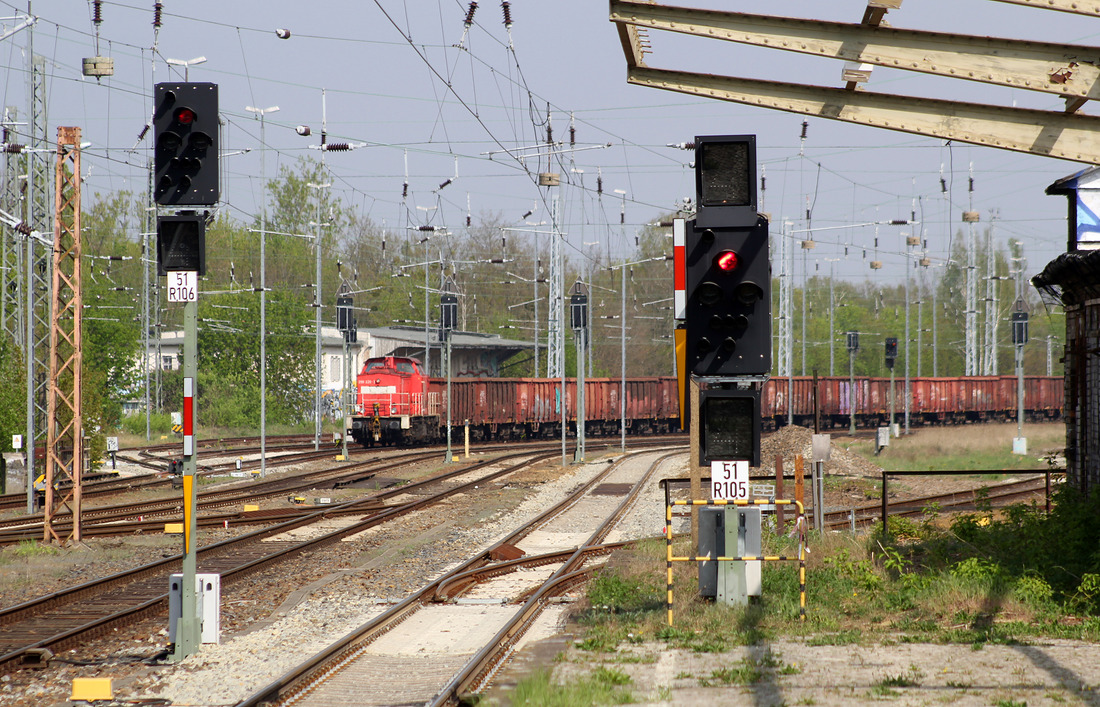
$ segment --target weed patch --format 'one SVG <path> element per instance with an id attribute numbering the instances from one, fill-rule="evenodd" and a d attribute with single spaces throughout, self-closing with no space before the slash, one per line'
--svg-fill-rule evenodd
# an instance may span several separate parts
<path id="1" fill-rule="evenodd" d="M 512 695 L 512 704 L 516 707 L 573 707 L 577 705 L 608 705 L 627 704 L 633 701 L 633 694 L 627 687 L 631 680 L 625 673 L 601 666 L 584 678 L 564 684 L 557 684 L 552 681 L 548 671 L 539 671 L 518 683 Z"/>
<path id="2" fill-rule="evenodd" d="M 752 661 L 747 659 L 730 666 L 714 670 L 707 678 L 700 679 L 700 686 L 707 687 L 717 684 L 726 685 L 751 685 L 757 683 L 763 678 L 764 674 L 758 665 Z"/>

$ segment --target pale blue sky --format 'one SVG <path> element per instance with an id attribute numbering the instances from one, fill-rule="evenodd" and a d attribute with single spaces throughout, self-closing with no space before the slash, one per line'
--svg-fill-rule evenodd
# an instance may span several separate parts
<path id="1" fill-rule="evenodd" d="M 815 227 L 907 217 L 916 197 L 931 258 L 943 258 L 963 208 L 970 208 L 966 185 L 970 163 L 974 168 L 973 208 L 986 220 L 998 211 L 997 238 L 1023 240 L 1031 274 L 1065 249 L 1065 199 L 1042 195 L 1046 185 L 1084 165 L 958 144 L 948 148 L 939 140 L 813 119 L 800 156 L 800 116 L 626 85 L 623 55 L 604 2 L 597 0 L 513 1 L 511 34 L 504 29 L 499 2 L 481 2 L 468 35 L 462 23 L 469 3 L 446 0 L 326 2 L 167 0 L 153 60 L 152 1 L 104 2 L 98 53 L 115 58 L 116 76 L 101 82 L 80 77 L 80 59 L 97 53 L 89 1 L 35 2 L 34 52 L 47 56 L 50 136 L 58 125 L 78 125 L 91 145 L 83 155 L 87 193 L 144 189 L 148 138 L 132 150 L 150 111 L 153 82 L 183 79 L 182 69 L 165 65 L 164 58 L 208 60 L 190 69 L 190 80 L 219 83 L 225 130 L 222 150 L 252 152 L 224 158 L 223 209 L 242 221 L 257 213 L 261 185 L 260 124 L 244 107 L 281 107 L 266 119 L 266 176 L 306 155 L 318 156 L 322 87 L 326 87 L 330 141 L 366 142 L 367 148 L 328 155 L 334 192 L 400 238 L 407 226 L 427 221 L 459 230 L 467 213 L 498 213 L 513 224 L 548 220 L 547 206 L 531 175 L 547 167 L 488 152 L 528 145 L 545 138 L 544 120 L 549 102 L 555 138 L 568 140 L 570 112 L 575 117 L 577 147 L 594 147 L 560 157 L 563 179 L 561 211 L 573 258 L 584 248 L 617 253 L 632 245 L 634 231 L 695 190 L 689 153 L 664 147 L 700 134 L 755 133 L 768 179 L 763 209 L 800 227 L 809 200 Z M 909 1 L 887 18 L 900 27 L 1094 44 L 1098 20 L 980 0 Z M 653 33 L 653 66 L 840 86 L 838 62 Z M 824 232 L 810 258 L 825 270 L 836 257 L 839 275 L 892 283 L 903 273 L 903 228 L 880 227 L 875 251 L 873 227 Z M 876 69 L 869 90 L 1061 109 L 1053 97 Z M 0 43 L 0 100 L 26 114 L 26 30 Z M 770 13 L 858 22 L 864 2 L 768 2 Z M 760 11 L 761 3 L 710 2 L 709 8 Z M 940 166 L 952 188 L 950 209 L 939 194 Z M 0 17 L 27 10 L 26 4 L 0 0 Z M 299 137 L 293 127 L 312 125 L 313 137 Z M 401 198 L 408 157 L 409 197 Z M 886 262 L 882 271 L 867 268 L 872 258 Z M 289 28 L 291 39 L 278 39 L 275 28 Z M 602 174 L 603 198 L 596 195 L 597 174 Z"/>

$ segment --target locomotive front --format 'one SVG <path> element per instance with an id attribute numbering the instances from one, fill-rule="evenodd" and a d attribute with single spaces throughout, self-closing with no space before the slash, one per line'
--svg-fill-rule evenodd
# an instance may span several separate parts
<path id="1" fill-rule="evenodd" d="M 406 444 L 431 440 L 433 432 L 438 435 L 438 415 L 433 415 L 427 403 L 428 391 L 428 378 L 417 359 L 390 356 L 368 359 L 357 377 L 356 410 L 349 432 L 355 440 L 366 446 Z"/>

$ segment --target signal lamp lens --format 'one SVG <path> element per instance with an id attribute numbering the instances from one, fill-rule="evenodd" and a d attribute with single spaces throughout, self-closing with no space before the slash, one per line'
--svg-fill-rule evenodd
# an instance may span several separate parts
<path id="1" fill-rule="evenodd" d="M 701 284 L 698 289 L 698 296 L 700 304 L 707 307 L 712 307 L 720 302 L 723 297 L 723 289 L 716 283 L 708 281 Z"/>
<path id="2" fill-rule="evenodd" d="M 746 305 L 752 305 L 763 298 L 763 291 L 761 287 L 755 283 L 751 282 L 742 282 L 735 290 L 735 296 L 738 301 Z"/>
<path id="3" fill-rule="evenodd" d="M 735 252 L 726 250 L 720 253 L 715 258 L 715 265 L 721 270 L 727 272 L 733 271 L 738 265 L 738 258 Z"/>
<path id="4" fill-rule="evenodd" d="M 196 118 L 196 115 L 194 111 L 188 108 L 182 108 L 176 112 L 176 120 L 182 124 L 188 125 L 194 122 Z"/>

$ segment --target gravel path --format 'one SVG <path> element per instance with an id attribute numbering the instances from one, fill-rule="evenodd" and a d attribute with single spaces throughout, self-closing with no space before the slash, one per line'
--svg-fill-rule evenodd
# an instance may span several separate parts
<path id="1" fill-rule="evenodd" d="M 606 667 L 629 674 L 636 705 L 750 705 L 760 707 L 787 705 L 841 705 L 885 703 L 904 706 L 946 704 L 973 707 L 996 705 L 1100 705 L 1100 662 L 1096 645 L 1064 640 L 1040 640 L 1027 645 L 987 645 L 977 650 L 968 645 L 901 643 L 836 646 L 811 646 L 799 641 L 783 640 L 731 650 L 724 654 L 698 653 L 652 644 L 620 647 L 619 652 L 606 656 Z M 605 663 L 599 655 L 570 649 L 555 670 L 555 680 L 571 680 Z M 726 684 L 722 678 L 747 665 L 755 665 L 761 673 L 746 684 Z"/>

